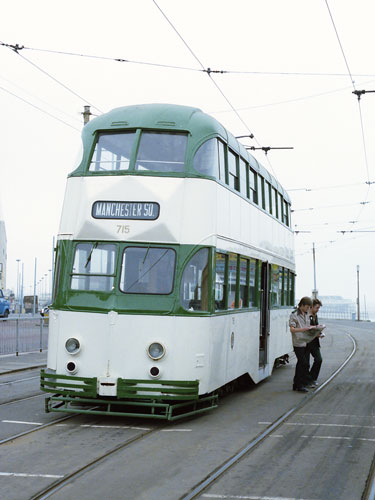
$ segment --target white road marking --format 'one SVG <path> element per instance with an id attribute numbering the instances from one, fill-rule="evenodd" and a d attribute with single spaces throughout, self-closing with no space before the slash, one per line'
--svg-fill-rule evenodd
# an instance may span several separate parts
<path id="1" fill-rule="evenodd" d="M 342 436 L 341 437 L 331 436 L 311 436 L 303 435 L 299 437 L 313 439 L 325 439 L 344 440 L 357 440 L 364 441 L 375 442 L 375 438 L 358 438 Z"/>
<path id="2" fill-rule="evenodd" d="M 230 499 L 238 500 L 236 499 L 243 500 L 303 500 L 305 499 L 297 498 L 299 499 L 288 497 L 275 497 L 253 496 L 233 495 L 229 495 L 207 494 L 203 494 L 202 497 L 208 498 L 223 499 L 227 499 L 232 500 Z"/>
<path id="3" fill-rule="evenodd" d="M 13 423 L 17 424 L 34 425 L 43 425 L 42 423 L 34 422 L 17 421 L 7 420 L 3 420 L 0 422 L 5 423 Z"/>
<path id="4" fill-rule="evenodd" d="M 193 430 L 191 429 L 163 429 L 160 431 L 165 432 L 190 432 Z"/>
<path id="5" fill-rule="evenodd" d="M 335 427 L 339 427 L 358 428 L 375 429 L 375 426 L 358 425 L 348 424 L 339 424 L 319 423 L 287 423 L 284 425 L 295 426 L 318 426 Z"/>
<path id="6" fill-rule="evenodd" d="M 125 426 L 105 425 L 95 425 L 85 424 L 81 424 L 80 427 L 89 428 L 97 428 L 116 429 L 126 429 L 139 430 L 143 430 L 147 431 L 152 429 L 149 428 L 135 427 L 129 426 Z"/>
<path id="7" fill-rule="evenodd" d="M 296 416 L 316 416 L 335 417 L 349 417 L 366 418 L 368 417 L 375 418 L 375 415 L 360 415 L 350 414 L 352 415 L 346 414 L 332 414 L 314 413 L 300 413 Z"/>
<path id="8" fill-rule="evenodd" d="M 18 473 L 5 472 L 0 472 L 0 476 L 22 477 L 29 477 L 48 478 L 62 478 L 65 476 L 61 475 L 39 474 Z"/>

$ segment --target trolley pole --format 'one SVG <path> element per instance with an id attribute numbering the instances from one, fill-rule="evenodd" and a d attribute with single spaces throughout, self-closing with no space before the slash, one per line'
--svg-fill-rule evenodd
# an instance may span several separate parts
<path id="1" fill-rule="evenodd" d="M 359 271 L 360 267 L 361 266 L 357 265 L 357 321 L 360 321 L 360 300 L 359 283 Z"/>
<path id="2" fill-rule="evenodd" d="M 315 249 L 315 243 L 313 243 L 313 251 L 312 249 L 313 257 L 313 266 L 314 284 L 314 288 L 312 292 L 312 296 L 316 299 L 318 295 L 318 291 L 316 287 L 316 268 Z"/>
<path id="3" fill-rule="evenodd" d="M 89 121 L 92 114 L 90 110 L 90 106 L 85 105 L 84 108 L 84 112 L 82 113 L 84 121 L 84 125 L 86 125 Z"/>

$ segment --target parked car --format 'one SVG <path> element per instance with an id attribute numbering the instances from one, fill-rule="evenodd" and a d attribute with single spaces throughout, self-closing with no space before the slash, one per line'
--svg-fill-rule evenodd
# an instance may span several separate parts
<path id="1" fill-rule="evenodd" d="M 0 289 L 0 316 L 6 318 L 8 317 L 10 309 L 10 303 L 8 299 L 4 296 L 3 291 L 4 290 Z"/>

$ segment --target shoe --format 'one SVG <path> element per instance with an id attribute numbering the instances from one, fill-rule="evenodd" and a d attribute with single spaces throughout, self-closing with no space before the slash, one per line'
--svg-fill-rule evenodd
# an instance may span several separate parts
<path id="1" fill-rule="evenodd" d="M 314 388 L 318 386 L 319 384 L 315 381 L 313 381 L 309 383 L 307 387 L 312 388 Z"/>
<path id="2" fill-rule="evenodd" d="M 293 389 L 294 391 L 303 392 L 305 393 L 309 391 L 308 390 L 307 388 L 303 386 L 299 387 L 293 386 Z"/>

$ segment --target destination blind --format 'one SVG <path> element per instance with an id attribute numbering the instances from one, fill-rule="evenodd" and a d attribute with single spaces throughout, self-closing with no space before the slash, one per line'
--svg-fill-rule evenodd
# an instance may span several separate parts
<path id="1" fill-rule="evenodd" d="M 154 220 L 158 218 L 160 210 L 159 204 L 155 202 L 139 202 L 117 201 L 94 201 L 92 208 L 92 216 L 97 219 L 110 219 L 133 220 Z"/>

